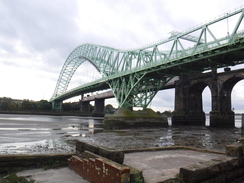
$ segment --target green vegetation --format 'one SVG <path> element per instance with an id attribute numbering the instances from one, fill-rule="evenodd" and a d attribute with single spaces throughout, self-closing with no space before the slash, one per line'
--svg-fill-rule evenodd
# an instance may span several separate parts
<path id="1" fill-rule="evenodd" d="M 34 101 L 26 99 L 22 100 L 14 99 L 5 97 L 1 98 L 0 96 L 0 111 L 47 111 L 51 111 L 52 109 L 52 104 L 46 100 Z M 155 113 L 154 111 L 147 109 L 147 111 L 143 111 L 145 110 L 134 112 L 136 111 L 133 112 L 138 114 L 137 115 L 145 116 L 149 115 L 152 117 L 167 116 L 171 116 L 172 111 L 165 111 L 162 113 L 158 111 Z M 65 112 L 79 112 L 80 110 L 80 106 L 79 102 L 65 102 L 67 103 L 63 103 L 62 110 Z M 110 104 L 109 104 L 104 107 L 104 112 L 107 114 L 113 114 L 117 110 Z M 134 117 L 134 114 L 129 110 L 125 109 L 122 113 L 124 113 L 123 116 L 132 117 Z M 94 112 L 94 106 L 90 105 L 90 112 Z"/>
<path id="2" fill-rule="evenodd" d="M 132 179 L 131 182 L 132 183 L 144 183 L 144 180 L 140 177 L 136 177 Z"/>
<path id="3" fill-rule="evenodd" d="M 56 160 L 50 159 L 44 163 L 43 167 L 45 170 L 49 169 L 53 169 L 63 167 L 67 167 L 67 161 L 65 160 Z"/>
<path id="4" fill-rule="evenodd" d="M 0 98 L 0 110 L 5 111 L 27 111 L 40 110 L 44 111 L 51 110 L 51 103 L 50 103 L 46 100 L 35 101 L 27 100 L 19 100 L 3 97 L 4 98 Z"/>
<path id="5" fill-rule="evenodd" d="M 174 179 L 170 179 L 163 182 L 164 183 L 180 183 L 183 182 L 179 179 L 175 178 L 176 179 L 172 178 Z"/>
<path id="6" fill-rule="evenodd" d="M 12 173 L 8 174 L 5 178 L 4 176 L 3 183 L 33 183 L 36 181 L 32 180 L 28 180 L 24 177 L 20 176 L 19 178 L 15 173 Z"/>
<path id="7" fill-rule="evenodd" d="M 168 117 L 172 116 L 172 112 L 170 111 L 165 111 L 160 114 Z M 159 111 L 159 113 L 160 113 L 160 112 Z"/>
<path id="8" fill-rule="evenodd" d="M 51 103 L 46 100 L 35 101 L 29 100 L 21 100 L 4 97 L 2 98 L 0 98 L 0 111 L 50 111 L 52 110 L 52 106 Z M 79 112 L 80 110 L 80 106 L 79 102 L 65 102 L 67 103 L 63 103 L 62 110 L 65 112 Z M 109 104 L 104 107 L 105 113 L 110 113 L 110 114 L 114 113 L 115 109 L 112 105 Z M 90 112 L 93 112 L 94 110 L 94 105 L 93 107 L 90 103 Z"/>
<path id="9" fill-rule="evenodd" d="M 150 108 L 142 109 L 144 110 L 135 111 L 131 111 L 127 108 L 120 108 L 116 113 L 114 116 L 119 116 L 127 118 L 136 118 L 136 119 L 141 117 L 144 118 L 158 118 L 162 117 L 157 111 L 157 113 L 151 109 Z"/>
<path id="10" fill-rule="evenodd" d="M 52 110 L 52 106 L 51 103 L 46 100 L 34 101 L 26 99 L 22 100 L 15 99 L 4 97 L 2 98 L 0 98 L 0 111 L 50 111 Z M 78 112 L 80 109 L 79 102 L 69 102 L 67 103 L 63 103 L 63 111 L 67 111 Z M 90 106 L 90 111 L 91 113 L 94 109 L 94 108 L 91 104 Z"/>
<path id="11" fill-rule="evenodd" d="M 109 114 L 113 114 L 114 113 L 116 109 L 110 104 L 109 104 L 105 106 L 104 109 L 105 113 Z"/>

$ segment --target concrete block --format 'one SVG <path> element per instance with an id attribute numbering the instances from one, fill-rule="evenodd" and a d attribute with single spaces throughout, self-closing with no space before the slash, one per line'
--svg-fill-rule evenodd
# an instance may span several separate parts
<path id="1" fill-rule="evenodd" d="M 244 156 L 243 156 L 239 158 L 238 159 L 239 165 L 240 167 L 244 167 Z"/>
<path id="2" fill-rule="evenodd" d="M 240 167 L 239 164 L 238 158 L 233 158 L 235 159 L 232 159 L 228 161 L 227 162 L 228 167 L 228 171 L 231 171 Z"/>
<path id="3" fill-rule="evenodd" d="M 226 173 L 225 177 L 226 179 L 225 178 L 226 183 L 228 183 L 238 178 L 243 177 L 244 173 L 244 168 L 240 168 L 233 170 Z"/>
<path id="4" fill-rule="evenodd" d="M 217 176 L 220 172 L 220 167 L 218 165 L 219 163 L 215 161 L 207 161 L 206 163 L 205 161 L 206 171 L 207 178 L 211 178 Z"/>
<path id="5" fill-rule="evenodd" d="M 232 145 L 227 145 L 226 148 L 226 155 L 228 156 L 239 157 L 243 156 L 243 149 L 242 144 L 230 144 Z"/>
<path id="6" fill-rule="evenodd" d="M 103 147 L 102 147 L 90 142 L 78 141 L 76 143 L 76 150 L 82 153 L 86 151 L 87 151 L 91 152 L 95 154 L 111 160 L 118 163 L 122 164 L 124 160 L 124 155 L 123 151 L 119 151 L 113 150 Z M 92 156 L 95 157 L 93 155 L 89 155 L 88 153 L 88 156 Z M 85 155 L 87 155 L 86 153 Z"/>
<path id="7" fill-rule="evenodd" d="M 109 150 L 104 148 L 100 148 L 99 151 L 98 155 L 99 154 L 101 156 L 111 160 L 120 164 L 122 164 L 124 160 L 124 153 L 121 151 Z"/>
<path id="8" fill-rule="evenodd" d="M 193 164 L 195 165 L 191 165 L 186 167 L 180 168 L 180 173 L 184 182 L 191 183 L 196 183 L 206 180 L 207 175 L 206 172 L 205 166 L 202 164 Z"/>
<path id="9" fill-rule="evenodd" d="M 214 178 L 210 179 L 209 179 L 205 181 L 201 182 L 202 183 L 225 183 L 225 176 L 224 175 L 220 175 Z"/>

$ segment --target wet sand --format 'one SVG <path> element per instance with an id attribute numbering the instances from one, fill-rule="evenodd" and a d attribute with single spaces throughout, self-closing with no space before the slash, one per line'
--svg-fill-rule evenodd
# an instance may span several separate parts
<path id="1" fill-rule="evenodd" d="M 174 127 L 170 126 L 166 128 L 147 128 L 115 130 L 104 130 L 103 127 L 101 118 L 95 118 L 71 116 L 60 116 L 16 115 L 0 114 L 0 154 L 29 154 L 52 153 L 64 153 L 75 152 L 75 147 L 74 140 L 85 140 L 94 142 L 100 145 L 115 149 L 128 149 L 143 148 L 158 147 L 181 146 L 189 146 L 225 152 L 225 146 L 235 142 L 235 139 L 242 136 L 242 130 L 239 128 L 225 128 L 223 129 L 211 128 L 204 126 L 180 126 Z"/>

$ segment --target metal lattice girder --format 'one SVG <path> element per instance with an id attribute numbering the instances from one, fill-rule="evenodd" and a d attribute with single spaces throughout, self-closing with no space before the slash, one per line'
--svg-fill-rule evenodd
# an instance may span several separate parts
<path id="1" fill-rule="evenodd" d="M 141 107 L 146 108 L 157 93 L 172 77 L 167 77 L 163 76 L 157 77 L 147 76 L 146 73 L 142 74 L 137 73 L 133 73 L 127 77 L 122 77 L 109 81 L 109 84 L 119 104 L 119 107 Z"/>
<path id="2" fill-rule="evenodd" d="M 146 100 L 155 94 L 147 87 L 147 94 L 137 93 L 133 90 L 137 89 L 140 91 L 143 86 L 142 82 L 150 81 L 150 78 L 144 79 L 152 75 L 155 83 L 160 82 L 155 75 L 158 72 L 163 73 L 165 78 L 169 78 L 193 72 L 202 72 L 206 70 L 244 63 L 243 55 L 244 43 L 244 31 L 240 29 L 243 22 L 244 9 L 241 8 L 204 24 L 195 27 L 184 32 L 178 32 L 174 31 L 170 37 L 156 43 L 136 49 L 130 50 L 120 50 L 108 47 L 91 44 L 85 44 L 78 47 L 71 53 L 65 62 L 60 74 L 54 93 L 50 101 L 67 99 L 69 97 L 77 95 L 89 90 L 97 91 L 97 89 L 106 88 L 108 84 L 112 87 L 119 102 L 121 106 L 131 106 L 133 101 L 133 105 L 141 105 L 146 106 L 147 102 L 142 103 L 142 100 Z M 99 81 L 99 86 L 97 81 L 86 84 L 66 92 L 70 81 L 76 70 L 84 61 L 89 61 L 103 76 Z M 233 28 L 228 30 L 228 34 L 222 30 L 214 31 L 219 22 L 227 22 L 232 19 Z M 119 87 L 123 87 L 123 91 L 117 92 Z"/>

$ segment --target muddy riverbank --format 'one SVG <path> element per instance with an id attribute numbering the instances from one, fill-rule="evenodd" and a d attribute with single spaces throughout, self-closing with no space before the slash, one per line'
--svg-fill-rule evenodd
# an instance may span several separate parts
<path id="1" fill-rule="evenodd" d="M 143 148 L 158 147 L 181 146 L 190 146 L 198 148 L 202 148 L 225 152 L 225 146 L 235 142 L 235 139 L 242 136 L 242 132 L 241 128 L 232 128 L 224 129 L 210 128 L 206 126 L 198 127 L 200 126 L 189 127 L 181 126 L 173 127 L 171 126 L 163 128 L 144 128 L 115 130 L 103 130 L 103 122 L 101 118 L 96 118 L 73 116 L 60 116 L 34 115 L 0 114 L 0 154 L 31 154 L 54 153 L 71 153 L 75 152 L 75 145 L 74 140 L 82 140 L 95 142 L 96 144 L 115 149 L 128 149 Z"/>

